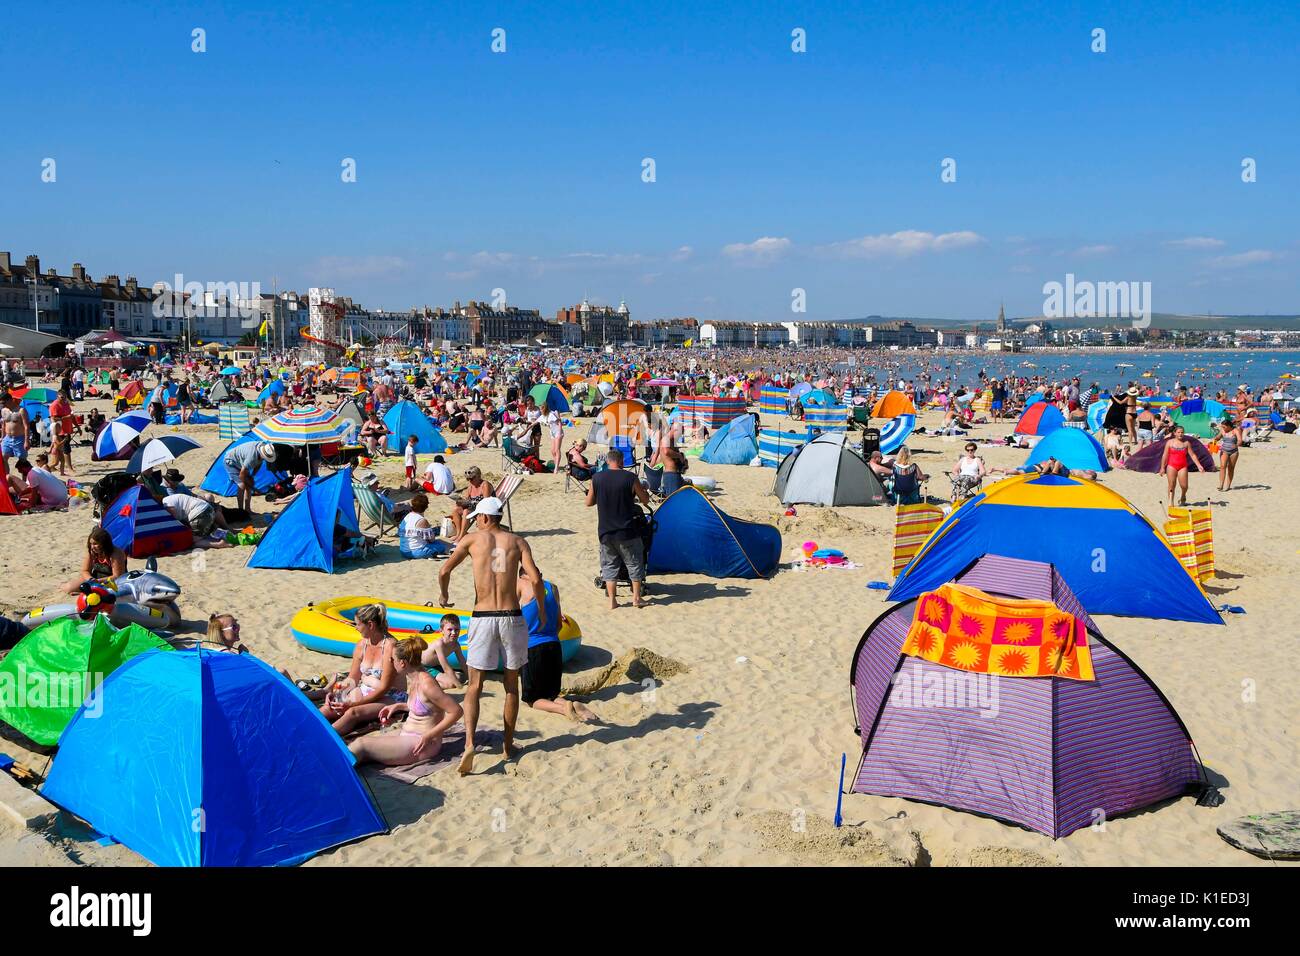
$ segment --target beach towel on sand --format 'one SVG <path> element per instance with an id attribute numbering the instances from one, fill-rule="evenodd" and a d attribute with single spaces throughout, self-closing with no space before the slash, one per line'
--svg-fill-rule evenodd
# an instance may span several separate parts
<path id="1" fill-rule="evenodd" d="M 376 775 L 404 783 L 413 784 L 436 771 L 459 762 L 464 751 L 465 735 L 463 723 L 457 723 L 444 734 L 442 746 L 435 758 L 416 764 L 397 767 L 385 767 L 369 763 L 364 767 Z M 503 737 L 501 732 L 481 729 L 477 733 L 476 753 L 499 752 Z"/>
<path id="2" fill-rule="evenodd" d="M 1058 608 L 1052 601 L 999 597 L 970 586 L 948 583 L 933 591 L 923 593 L 916 602 L 913 620 L 901 652 L 963 671 L 1011 677 L 1055 676 L 1087 681 L 1095 680 L 1085 625 L 1073 615 Z"/>

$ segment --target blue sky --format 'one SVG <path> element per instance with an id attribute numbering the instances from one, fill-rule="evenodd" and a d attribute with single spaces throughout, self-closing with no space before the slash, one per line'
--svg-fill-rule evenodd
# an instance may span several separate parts
<path id="1" fill-rule="evenodd" d="M 0 151 L 0 248 L 67 270 L 75 259 L 95 275 L 135 273 L 141 280 L 254 281 L 299 289 L 326 284 L 374 308 L 448 304 L 505 290 L 509 301 L 549 312 L 582 299 L 629 304 L 635 317 L 789 320 L 792 289 L 806 289 L 807 319 L 883 314 L 978 319 L 1040 312 L 1049 280 L 1150 281 L 1155 311 L 1300 313 L 1300 5 L 1289 3 L 730 4 L 703 11 L 694 3 L 317 3 L 298 5 L 218 4 L 50 4 L 35 16 L 9 19 L 0 40 L 0 76 L 9 102 Z M 791 30 L 806 29 L 807 53 L 791 52 Z M 206 30 L 207 53 L 191 52 L 193 28 Z M 1256 160 L 1257 182 L 1242 183 L 1241 161 Z M 1094 28 L 1106 30 L 1106 53 L 1091 52 Z M 506 53 L 491 52 L 493 29 L 505 29 Z M 43 159 L 56 160 L 56 182 L 41 182 Z M 343 159 L 356 159 L 356 182 L 341 181 Z M 956 182 L 941 182 L 943 159 L 956 160 Z M 654 159 L 656 182 L 641 181 L 644 158 Z"/>

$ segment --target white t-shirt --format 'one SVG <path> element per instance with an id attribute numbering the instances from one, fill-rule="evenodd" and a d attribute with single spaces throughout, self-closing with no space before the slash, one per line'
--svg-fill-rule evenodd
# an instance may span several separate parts
<path id="1" fill-rule="evenodd" d="M 180 494 L 171 494 L 164 497 L 162 501 L 163 506 L 176 517 L 188 525 L 201 515 L 212 508 L 211 504 L 205 500 L 192 495 Z"/>
<path id="2" fill-rule="evenodd" d="M 37 489 L 43 505 L 57 507 L 61 507 L 67 504 L 69 496 L 66 482 L 46 470 L 36 467 L 32 467 L 24 479 L 28 486 Z"/>
<path id="3" fill-rule="evenodd" d="M 404 460 L 406 467 L 414 468 L 416 464 L 416 454 L 415 447 L 408 443 L 405 448 Z"/>
<path id="4" fill-rule="evenodd" d="M 442 462 L 432 461 L 426 466 L 425 473 L 437 494 L 444 495 L 450 494 L 454 491 L 455 485 L 454 479 L 451 469 Z"/>
<path id="5" fill-rule="evenodd" d="M 562 434 L 562 427 L 560 413 L 556 410 L 551 410 L 546 417 L 546 421 L 552 438 L 559 438 Z"/>

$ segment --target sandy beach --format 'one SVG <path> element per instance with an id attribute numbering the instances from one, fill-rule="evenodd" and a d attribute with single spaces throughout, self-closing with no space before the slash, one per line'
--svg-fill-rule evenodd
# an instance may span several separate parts
<path id="1" fill-rule="evenodd" d="M 643 648 L 652 666 L 617 667 L 607 686 L 585 698 L 606 724 L 581 725 L 523 708 L 517 761 L 485 753 L 469 778 L 443 768 L 413 785 L 366 774 L 392 832 L 318 855 L 307 866 L 431 864 L 640 865 L 1269 865 L 1224 843 L 1214 827 L 1248 813 L 1293 808 L 1300 781 L 1295 728 L 1300 719 L 1300 644 L 1290 615 L 1300 610 L 1293 582 L 1300 571 L 1295 515 L 1300 514 L 1295 439 L 1280 435 L 1242 452 L 1236 489 L 1219 495 L 1214 476 L 1191 475 L 1192 501 L 1212 503 L 1218 576 L 1209 589 L 1212 601 L 1244 606 L 1246 615 L 1225 615 L 1223 626 L 1099 616 L 1100 631 L 1147 672 L 1182 717 L 1226 802 L 1211 810 L 1186 797 L 1056 840 L 954 809 L 853 794 L 843 798 L 844 829 L 832 829 L 841 754 L 847 754 L 850 774 L 860 754 L 848 693 L 851 656 L 866 627 L 885 608 L 884 591 L 867 589 L 868 582 L 890 580 L 894 509 L 801 507 L 791 518 L 771 495 L 772 469 L 692 463 L 690 473 L 718 479 L 717 506 L 736 517 L 777 524 L 783 536 L 783 568 L 769 581 L 716 580 L 694 575 L 651 577 L 650 608 L 609 610 L 592 580 L 598 568 L 594 513 L 560 476 L 530 475 L 512 501 L 514 528 L 528 538 L 544 576 L 561 587 L 564 610 L 582 625 L 585 646 L 566 672 L 566 686 L 579 686 Z M 211 612 L 233 611 L 243 623 L 242 640 L 260 657 L 301 677 L 343 669 L 347 661 L 305 650 L 290 634 L 288 620 L 306 603 L 343 595 L 369 595 L 418 603 L 436 600 L 439 562 L 402 560 L 391 534 L 368 565 L 345 563 L 336 574 L 245 569 L 251 549 L 238 547 L 163 558 L 159 568 L 181 584 L 184 617 L 198 626 Z M 61 600 L 56 585 L 75 574 L 92 521 L 90 508 L 0 519 L 0 604 L 7 613 Z M 144 865 L 143 859 L 121 846 L 101 846 L 68 826 L 39 837 L 0 823 L 0 864 Z M 929 493 L 944 498 L 962 440 L 916 435 L 908 444 L 932 480 Z M 1158 523 L 1163 517 L 1163 478 L 1117 470 L 1102 479 Z M 203 444 L 176 463 L 195 487 L 221 446 L 215 425 L 152 429 L 191 435 Z M 806 540 L 843 550 L 858 568 L 792 571 Z M 458 478 L 473 463 L 495 481 L 502 471 L 494 448 L 447 458 Z M 483 701 L 483 727 L 500 728 L 502 687 L 494 676 Z M 83 445 L 73 453 L 79 479 L 89 484 L 121 463 L 92 464 Z M 1026 452 L 991 446 L 980 450 L 993 469 L 1019 466 Z M 452 604 L 469 607 L 474 590 L 467 567 L 453 577 Z M 47 758 L 24 749 L 10 730 L 0 749 L 39 769 Z M 376 464 L 385 486 L 397 485 L 402 459 L 393 457 Z M 1012 429 L 1008 422 L 977 427 L 972 438 L 1001 438 Z M 428 514 L 434 523 L 450 510 L 447 500 L 435 499 Z M 925 412 L 920 423 L 935 428 L 940 416 Z"/>

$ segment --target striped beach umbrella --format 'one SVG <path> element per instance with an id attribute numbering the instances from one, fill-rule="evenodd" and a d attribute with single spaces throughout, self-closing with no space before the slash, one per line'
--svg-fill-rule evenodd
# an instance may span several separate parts
<path id="1" fill-rule="evenodd" d="M 151 422 L 149 415 L 139 411 L 126 413 L 110 421 L 96 436 L 94 447 L 94 454 L 103 460 L 119 453 L 132 441 L 136 439 Z"/>
<path id="2" fill-rule="evenodd" d="M 342 440 L 349 430 L 351 424 L 332 409 L 319 409 L 313 406 L 306 406 L 281 413 L 255 426 L 253 432 L 261 439 L 275 443 L 293 445 L 303 445 L 329 443 Z"/>
<path id="3" fill-rule="evenodd" d="M 880 429 L 879 450 L 884 454 L 892 454 L 898 451 L 910 436 L 915 428 L 916 416 L 909 414 L 901 414 L 886 422 Z"/>

